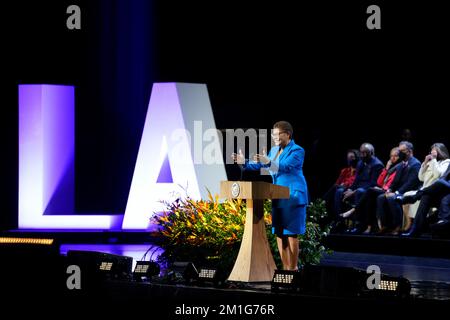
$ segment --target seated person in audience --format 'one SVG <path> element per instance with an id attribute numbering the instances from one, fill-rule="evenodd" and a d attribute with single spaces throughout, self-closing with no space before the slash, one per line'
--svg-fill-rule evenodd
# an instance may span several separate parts
<path id="1" fill-rule="evenodd" d="M 375 209 L 377 196 L 384 194 L 389 190 L 395 178 L 397 172 L 401 167 L 399 164 L 399 148 L 395 147 L 390 152 L 390 158 L 385 167 L 380 174 L 377 180 L 377 186 L 368 189 L 361 199 L 359 205 L 351 209 L 342 215 L 345 219 L 346 218 L 354 214 L 355 218 L 355 226 L 349 233 L 356 234 L 362 233 L 365 234 L 369 234 L 373 231 L 372 227 L 376 225 L 376 218 Z"/>
<path id="2" fill-rule="evenodd" d="M 352 206 L 357 206 L 364 193 L 371 187 L 376 186 L 378 177 L 383 168 L 383 164 L 381 162 L 375 155 L 375 151 L 373 145 L 369 143 L 363 143 L 360 148 L 360 153 L 361 159 L 358 163 L 356 169 L 356 176 L 352 185 L 348 188 L 340 187 L 336 189 L 334 202 L 335 206 L 335 211 L 337 220 L 342 219 L 343 207 L 344 204 L 349 204 Z"/>
<path id="3" fill-rule="evenodd" d="M 402 236 L 409 237 L 417 237 L 422 233 L 426 220 L 427 214 L 432 207 L 439 207 L 438 222 L 434 224 L 432 229 L 444 226 L 448 223 L 450 218 L 449 199 L 448 195 L 450 194 L 450 165 L 441 177 L 429 186 L 419 190 L 414 196 L 405 196 L 401 199 L 404 204 L 409 203 L 413 203 L 420 199 L 420 203 L 412 226 L 409 232 L 401 234 Z"/>
<path id="4" fill-rule="evenodd" d="M 396 197 L 403 196 L 405 192 L 418 189 L 420 185 L 418 175 L 421 165 L 420 161 L 413 156 L 413 144 L 407 141 L 402 141 L 399 145 L 400 166 L 401 166 L 397 172 L 395 178 L 390 187 L 385 193 L 378 196 L 376 208 L 379 229 L 379 234 L 385 234 L 391 229 L 390 235 L 399 235 L 400 233 L 403 217 L 403 213 L 401 204 Z"/>
<path id="5" fill-rule="evenodd" d="M 355 179 L 356 175 L 356 166 L 358 162 L 359 158 L 359 155 L 358 150 L 352 149 L 347 152 L 347 167 L 343 168 L 340 172 L 340 174 L 335 184 L 337 186 L 348 188 L 352 185 Z"/>
<path id="6" fill-rule="evenodd" d="M 356 175 L 356 166 L 358 162 L 359 158 L 359 153 L 357 149 L 352 149 L 347 151 L 347 166 L 341 169 L 339 176 L 334 185 L 327 191 L 323 197 L 326 203 L 327 211 L 332 213 L 334 209 L 334 202 L 335 193 L 337 188 L 349 188 L 353 183 L 355 179 Z"/>
<path id="7" fill-rule="evenodd" d="M 421 166 L 418 176 L 420 181 L 423 182 L 422 188 L 428 187 L 443 175 L 447 169 L 450 163 L 449 154 L 448 150 L 444 144 L 440 143 L 436 143 L 431 146 L 431 150 L 430 154 L 426 156 L 424 161 Z M 420 203 L 420 199 L 414 203 L 410 204 L 403 204 L 404 221 L 406 218 L 405 233 L 409 230 L 412 225 L 413 219 L 414 219 Z M 417 190 L 409 191 L 404 194 L 404 196 L 411 196 L 416 194 Z"/>
<path id="8" fill-rule="evenodd" d="M 447 236 L 450 235 L 450 192 L 442 198 L 440 204 L 438 211 L 438 220 L 435 224 L 431 225 L 431 230 L 432 228 L 433 233 L 439 234 L 443 231 L 447 231 Z"/>

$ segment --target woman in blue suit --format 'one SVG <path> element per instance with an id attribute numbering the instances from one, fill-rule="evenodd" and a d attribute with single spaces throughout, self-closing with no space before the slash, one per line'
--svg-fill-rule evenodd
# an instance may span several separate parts
<path id="1" fill-rule="evenodd" d="M 270 151 L 268 155 L 262 154 L 255 155 L 253 161 L 246 161 L 241 151 L 237 154 L 232 154 L 233 158 L 237 163 L 242 164 L 244 169 L 249 170 L 259 170 L 263 168 L 269 171 L 273 179 L 273 183 L 279 185 L 289 187 L 290 191 L 290 199 L 283 199 L 273 200 L 272 207 L 272 231 L 277 237 L 277 242 L 284 270 L 298 270 L 298 259 L 300 247 L 298 236 L 305 233 L 306 217 L 306 208 L 308 201 L 308 197 L 307 184 L 302 170 L 304 159 L 304 149 L 296 144 L 292 138 L 293 132 L 292 126 L 287 121 L 279 121 L 273 125 L 272 135 L 275 145 Z"/>

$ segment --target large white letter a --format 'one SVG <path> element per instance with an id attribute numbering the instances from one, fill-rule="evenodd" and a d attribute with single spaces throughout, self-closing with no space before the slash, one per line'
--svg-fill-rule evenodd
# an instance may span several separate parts
<path id="1" fill-rule="evenodd" d="M 193 130 L 194 122 L 201 121 L 205 129 L 216 128 L 207 91 L 205 84 L 170 83 L 154 83 L 146 118 L 138 155 L 129 195 L 122 228 L 127 229 L 148 229 L 152 215 L 163 210 L 162 200 L 171 200 L 171 194 L 175 193 L 186 194 L 195 199 L 201 198 L 206 192 L 206 186 L 214 193 L 218 189 L 221 180 L 226 180 L 225 168 L 223 164 L 214 165 L 194 164 L 193 157 L 193 147 L 190 134 Z"/>

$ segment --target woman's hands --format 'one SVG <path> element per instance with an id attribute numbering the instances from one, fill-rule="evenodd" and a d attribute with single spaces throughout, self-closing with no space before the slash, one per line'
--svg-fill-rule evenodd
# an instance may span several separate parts
<path id="1" fill-rule="evenodd" d="M 270 159 L 266 154 L 266 150 L 267 149 L 263 148 L 262 154 L 255 154 L 253 158 L 254 161 L 256 162 L 260 162 L 265 165 L 269 164 L 271 160 Z"/>
<path id="2" fill-rule="evenodd" d="M 427 163 L 434 159 L 433 155 L 431 154 L 428 155 L 424 158 L 426 159 L 422 161 L 425 163 Z"/>
<path id="3" fill-rule="evenodd" d="M 239 153 L 233 153 L 231 156 L 234 162 L 238 164 L 245 164 L 245 158 L 243 154 L 241 149 L 239 149 Z"/>
<path id="4" fill-rule="evenodd" d="M 392 165 L 392 161 L 390 160 L 389 159 L 385 167 L 387 171 L 388 170 L 390 169 Z"/>
<path id="5" fill-rule="evenodd" d="M 266 154 L 266 150 L 264 147 L 263 150 L 262 154 L 255 154 L 253 157 L 253 161 L 259 163 L 259 162 L 265 165 L 270 163 L 271 160 L 270 159 Z M 233 153 L 231 156 L 232 159 L 235 163 L 240 164 L 245 164 L 245 158 L 243 154 L 241 149 L 240 148 L 238 153 Z"/>

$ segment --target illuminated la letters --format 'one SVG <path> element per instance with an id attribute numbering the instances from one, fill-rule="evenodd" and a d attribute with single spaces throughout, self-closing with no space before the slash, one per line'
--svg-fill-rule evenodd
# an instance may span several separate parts
<path id="1" fill-rule="evenodd" d="M 200 120 L 204 129 L 210 130 L 208 139 L 219 145 L 220 137 L 211 137 L 211 129 L 216 129 L 206 86 L 201 84 L 156 83 L 153 87 L 126 209 L 125 215 L 74 215 L 74 88 L 70 86 L 48 85 L 19 85 L 19 228 L 39 229 L 43 228 L 56 229 L 119 229 L 123 218 L 122 229 L 148 229 L 151 215 L 162 210 L 160 200 L 169 200 L 173 192 L 188 195 L 194 198 L 206 197 L 206 187 L 216 194 L 221 180 L 227 180 L 223 163 L 194 163 L 193 158 L 194 148 L 189 132 L 194 132 L 194 123 Z M 221 146 L 210 146 L 211 150 L 220 151 Z"/>

